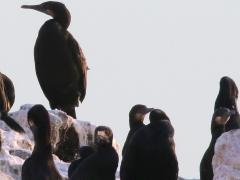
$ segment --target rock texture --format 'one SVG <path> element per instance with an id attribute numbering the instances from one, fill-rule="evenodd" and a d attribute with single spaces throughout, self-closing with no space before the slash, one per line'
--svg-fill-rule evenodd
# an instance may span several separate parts
<path id="1" fill-rule="evenodd" d="M 26 158 L 30 156 L 34 146 L 33 136 L 31 131 L 28 126 L 27 117 L 28 110 L 34 105 L 27 105 L 21 106 L 19 111 L 8 114 L 17 121 L 24 129 L 26 133 L 24 134 L 20 134 L 10 129 L 4 122 L 0 121 L 1 148 L 0 155 L 0 180 L 9 180 L 13 179 L 16 180 L 20 180 L 21 174 L 21 167 Z M 51 124 L 51 141 L 55 152 L 57 149 L 57 143 L 64 137 L 60 137 L 60 130 L 68 128 L 72 126 L 75 128 L 78 133 L 79 137 L 80 146 L 93 144 L 93 137 L 95 126 L 88 122 L 76 120 L 68 116 L 64 112 L 56 110 L 50 110 L 49 112 Z M 67 177 L 67 172 L 69 164 L 60 160 L 57 156 L 54 155 L 54 160 L 56 165 L 62 176 Z"/>
<path id="2" fill-rule="evenodd" d="M 222 134 L 217 140 L 216 144 L 215 145 L 215 153 L 212 162 L 214 176 L 213 180 L 239 180 L 240 178 L 240 155 L 239 157 L 240 151 L 240 129 L 236 129 L 238 130 L 232 130 Z"/>

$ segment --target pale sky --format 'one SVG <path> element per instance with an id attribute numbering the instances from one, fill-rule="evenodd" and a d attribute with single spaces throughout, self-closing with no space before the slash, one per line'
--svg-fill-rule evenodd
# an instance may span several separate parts
<path id="1" fill-rule="evenodd" d="M 240 75 L 240 1 L 236 0 L 147 0 L 123 0 L 119 1 L 111 0 L 66 0 L 61 2 L 65 3 L 72 15 L 72 21 L 69 30 L 77 40 L 82 48 L 91 69 L 88 73 L 88 85 L 86 98 L 77 110 L 78 119 L 85 120 L 97 125 L 107 125 L 111 127 L 118 142 L 122 145 L 128 132 L 128 112 L 133 105 L 141 103 L 151 107 L 163 109 L 169 116 L 175 129 L 175 138 L 177 155 L 179 163 L 179 175 L 186 178 L 199 177 L 199 163 L 210 141 L 210 125 L 214 104 L 219 88 L 219 81 L 221 77 L 227 75 L 234 79 L 239 88 Z M 12 0 L 3 2 L 0 8 L 1 25 L 0 38 L 0 70 L 11 78 L 15 86 L 16 94 L 16 101 L 11 111 L 17 111 L 22 104 L 29 103 L 33 104 L 40 103 L 49 108 L 48 102 L 41 90 L 35 74 L 33 53 L 33 49 L 40 26 L 51 17 L 32 10 L 26 10 L 19 8 L 24 4 L 37 4 L 43 2 L 38 0 Z"/>

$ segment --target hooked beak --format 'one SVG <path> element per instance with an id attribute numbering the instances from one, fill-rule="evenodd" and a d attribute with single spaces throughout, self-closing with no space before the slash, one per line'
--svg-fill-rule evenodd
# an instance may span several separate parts
<path id="1" fill-rule="evenodd" d="M 41 5 L 22 5 L 21 8 L 26 9 L 32 9 L 38 11 L 43 12 L 43 9 Z"/>
<path id="2" fill-rule="evenodd" d="M 54 15 L 52 11 L 47 9 L 42 6 L 42 4 L 38 4 L 40 5 L 22 5 L 21 8 L 26 9 L 31 9 L 44 13 L 53 17 Z"/>

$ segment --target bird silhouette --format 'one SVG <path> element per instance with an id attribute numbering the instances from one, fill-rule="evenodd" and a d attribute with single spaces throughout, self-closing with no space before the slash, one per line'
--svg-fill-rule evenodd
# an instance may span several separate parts
<path id="1" fill-rule="evenodd" d="M 74 118 L 76 118 L 75 106 L 79 106 L 79 99 L 82 103 L 86 95 L 87 79 L 87 71 L 88 69 L 86 60 L 81 49 L 78 44 L 78 43 L 67 29 L 70 25 L 71 17 L 70 13 L 63 3 L 53 1 L 49 1 L 38 5 L 23 5 L 22 8 L 35 10 L 52 16 L 52 19 L 46 21 L 40 29 L 35 45 L 34 50 L 35 66 L 37 77 L 44 94 L 47 98 L 52 109 L 59 109 L 65 112 Z"/>

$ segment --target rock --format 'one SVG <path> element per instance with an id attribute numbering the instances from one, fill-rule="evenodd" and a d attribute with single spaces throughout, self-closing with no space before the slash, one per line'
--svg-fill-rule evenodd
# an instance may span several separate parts
<path id="1" fill-rule="evenodd" d="M 58 129 L 61 131 L 59 133 L 61 138 L 59 142 L 57 144 L 56 148 L 54 152 L 61 160 L 68 162 L 70 162 L 80 156 L 79 153 L 79 147 L 80 147 L 79 143 L 78 134 L 75 129 L 73 125 L 69 126 L 71 127 L 66 128 L 62 128 Z"/>
<path id="2" fill-rule="evenodd" d="M 27 115 L 28 111 L 33 105 L 26 104 L 28 105 L 21 106 L 19 111 L 9 113 L 9 115 L 17 121 L 24 129 L 26 133 L 24 134 L 20 134 L 10 129 L 4 122 L 0 121 L 0 133 L 1 141 L 2 148 L 0 152 L 0 179 L 7 179 L 21 180 L 21 167 L 26 158 L 30 156 L 34 146 L 34 142 L 32 133 L 29 127 L 27 120 Z M 74 129 L 77 133 L 79 141 L 80 146 L 93 144 L 93 138 L 95 127 L 88 122 L 81 121 L 73 119 L 65 113 L 61 111 L 55 110 L 49 110 L 50 119 L 51 123 L 51 140 L 54 152 L 58 152 L 59 157 L 64 159 L 64 151 L 59 150 L 59 148 L 63 148 L 57 144 L 62 140 L 64 136 L 60 132 L 64 130 Z M 61 160 L 56 156 L 54 156 L 54 161 L 58 169 L 63 177 L 67 177 L 67 172 L 69 164 Z M 77 141 L 75 137 L 74 141 Z"/>
<path id="3" fill-rule="evenodd" d="M 25 160 L 30 157 L 32 152 L 28 150 L 19 149 L 15 150 L 16 149 L 12 149 L 10 150 L 9 151 L 10 156 L 11 155 L 20 157 L 20 158 Z"/>
<path id="4" fill-rule="evenodd" d="M 0 172 L 0 179 L 3 180 L 15 180 L 13 178 L 9 176 L 2 172 Z"/>
<path id="5" fill-rule="evenodd" d="M 239 157 L 240 151 L 240 129 L 235 129 L 237 130 L 232 130 L 224 133 L 218 138 L 216 143 L 215 146 L 215 151 L 212 162 L 214 176 L 213 180 L 225 180 L 229 179 L 234 180 L 240 179 L 240 155 Z"/>

